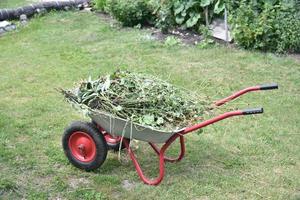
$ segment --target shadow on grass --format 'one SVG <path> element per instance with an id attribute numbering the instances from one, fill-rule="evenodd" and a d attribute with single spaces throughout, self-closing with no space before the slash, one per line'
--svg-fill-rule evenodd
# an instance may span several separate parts
<path id="1" fill-rule="evenodd" d="M 172 163 L 166 162 L 165 167 L 165 175 L 170 176 L 176 175 L 177 176 L 198 176 L 200 177 L 206 172 L 219 174 L 221 172 L 228 171 L 228 172 L 243 168 L 245 165 L 241 156 L 237 155 L 234 155 L 222 147 L 218 146 L 217 147 L 212 143 L 208 141 L 203 141 L 199 142 L 195 141 L 190 141 L 186 148 L 186 156 L 179 162 Z M 110 151 L 108 157 L 104 164 L 99 169 L 92 171 L 93 174 L 102 175 L 118 175 L 122 179 L 132 179 L 131 174 L 135 176 L 135 180 L 139 178 L 133 164 L 125 150 L 123 150 L 120 157 L 126 162 L 119 162 L 117 153 L 112 154 Z M 146 144 L 143 144 L 143 148 L 134 151 L 145 176 L 149 178 L 156 178 L 159 173 L 159 163 L 158 156 L 154 153 L 150 147 L 145 148 Z M 172 147 L 168 153 L 171 157 L 175 157 L 179 151 L 179 145 L 174 145 L 178 148 Z M 201 152 L 198 154 L 195 152 Z"/>

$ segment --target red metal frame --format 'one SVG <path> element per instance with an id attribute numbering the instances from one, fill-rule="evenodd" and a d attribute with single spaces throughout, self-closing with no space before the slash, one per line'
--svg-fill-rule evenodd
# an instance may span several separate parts
<path id="1" fill-rule="evenodd" d="M 137 160 L 134 153 L 129 145 L 130 141 L 128 139 L 124 138 L 123 142 L 139 176 L 144 183 L 151 185 L 157 185 L 163 180 L 165 169 L 164 170 L 165 161 L 170 162 L 175 162 L 179 161 L 184 157 L 185 151 L 184 135 L 191 132 L 222 120 L 230 117 L 249 114 L 253 114 L 262 113 L 262 108 L 261 112 L 256 110 L 255 112 L 249 110 L 245 111 L 240 110 L 227 112 L 211 119 L 207 120 L 195 125 L 188 127 L 176 134 L 175 134 L 164 143 L 160 149 L 153 143 L 149 142 L 149 145 L 153 148 L 154 152 L 158 155 L 159 159 L 159 175 L 154 179 L 150 179 L 145 176 L 142 170 L 140 165 Z M 252 86 L 254 87 L 249 87 L 239 91 L 230 96 L 215 102 L 215 106 L 220 106 L 246 93 L 253 91 L 261 90 L 261 86 Z M 165 156 L 165 153 L 168 148 L 178 137 L 180 141 L 180 155 L 176 158 L 169 158 Z M 269 89 L 274 89 L 273 87 Z"/>
<path id="2" fill-rule="evenodd" d="M 98 129 L 103 135 L 107 143 L 112 145 L 119 144 L 122 138 L 123 137 L 118 136 L 114 136 L 109 133 L 102 128 L 102 127 L 97 124 L 96 125 Z"/>
<path id="3" fill-rule="evenodd" d="M 180 143 L 180 153 L 178 157 L 176 158 L 169 158 L 164 156 L 164 160 L 168 162 L 176 162 L 182 160 L 183 156 L 184 158 L 185 152 L 185 147 L 184 138 L 181 134 L 179 137 Z M 149 144 L 153 149 L 158 156 L 159 156 L 160 152 L 160 149 L 153 143 L 149 142 Z"/>
<path id="4" fill-rule="evenodd" d="M 217 106 L 220 106 L 240 96 L 244 94 L 252 91 L 256 91 L 261 89 L 261 86 L 251 86 L 253 87 L 249 87 L 239 91 L 225 98 L 215 102 L 216 107 Z"/>
<path id="5" fill-rule="evenodd" d="M 117 136 L 113 136 L 110 134 L 106 132 L 104 133 L 103 134 L 107 143 L 112 144 L 112 145 L 119 144 L 122 138 L 123 137 Z"/>
<path id="6" fill-rule="evenodd" d="M 185 152 L 185 148 L 184 139 L 183 135 L 206 126 L 210 124 L 212 124 L 223 119 L 233 116 L 241 115 L 244 113 L 241 111 L 231 111 L 233 112 L 228 112 L 216 117 L 209 120 L 207 120 L 196 125 L 189 127 L 178 133 L 174 135 L 169 139 L 167 141 L 160 149 L 154 144 L 153 143 L 149 143 L 151 147 L 152 147 L 159 157 L 159 175 L 158 177 L 154 179 L 150 179 L 146 177 L 145 176 L 131 148 L 130 148 L 128 140 L 124 138 L 124 143 L 128 153 L 130 156 L 136 169 L 138 174 L 143 182 L 150 185 L 158 185 L 162 180 L 164 176 L 164 169 L 165 161 L 172 162 L 180 161 L 184 156 Z M 168 148 L 178 137 L 180 138 L 181 150 L 179 157 L 174 159 L 169 158 L 165 157 L 165 152 Z"/>

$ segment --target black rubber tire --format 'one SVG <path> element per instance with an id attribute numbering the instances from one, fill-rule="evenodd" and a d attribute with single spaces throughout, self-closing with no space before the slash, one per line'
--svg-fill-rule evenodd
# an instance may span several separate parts
<path id="1" fill-rule="evenodd" d="M 71 125 L 66 128 L 62 138 L 62 143 L 65 154 L 70 162 L 76 167 L 84 170 L 89 171 L 99 168 L 102 165 L 106 158 L 108 148 L 105 140 L 103 136 L 92 123 L 77 121 L 71 123 Z M 94 140 L 96 147 L 96 155 L 94 159 L 90 162 L 82 162 L 74 157 L 69 147 L 68 142 L 71 135 L 77 131 L 81 131 L 87 133 Z"/>
<path id="2" fill-rule="evenodd" d="M 119 151 L 120 147 L 119 149 L 120 146 L 120 142 L 115 144 L 114 144 L 107 142 L 106 141 L 107 144 L 108 150 Z M 122 150 L 126 148 L 124 143 L 122 143 L 121 151 Z M 97 127 L 97 123 L 93 121 L 91 123 Z"/>

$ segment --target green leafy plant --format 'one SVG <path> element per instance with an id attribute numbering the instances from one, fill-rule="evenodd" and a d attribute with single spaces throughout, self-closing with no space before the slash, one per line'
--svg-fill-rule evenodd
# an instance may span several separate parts
<path id="1" fill-rule="evenodd" d="M 167 29 L 173 26 L 179 26 L 185 29 L 193 29 L 197 30 L 200 25 L 205 23 L 207 24 L 212 19 L 215 14 L 221 14 L 225 8 L 225 3 L 221 0 L 200 0 L 202 1 L 196 0 L 173 0 L 169 1 L 164 1 L 160 3 L 156 3 L 157 8 L 155 13 L 157 14 L 157 23 L 156 23 L 159 28 Z"/>
<path id="2" fill-rule="evenodd" d="M 173 7 L 174 12 L 175 20 L 178 25 L 180 25 L 185 28 L 190 28 L 196 25 L 201 17 L 200 11 L 201 13 L 200 5 L 195 2 L 197 1 L 183 1 L 177 0 L 179 1 L 175 1 Z"/>
<path id="3" fill-rule="evenodd" d="M 203 36 L 203 40 L 197 45 L 197 47 L 202 49 L 206 49 L 213 46 L 215 43 L 216 42 L 212 39 L 211 38 L 211 31 L 207 26 L 201 25 L 199 28 L 198 32 Z"/>
<path id="4" fill-rule="evenodd" d="M 172 5 L 172 1 L 167 1 L 161 2 L 158 0 L 152 0 L 154 1 L 150 1 L 150 3 L 154 9 L 153 13 L 155 16 L 155 26 L 161 29 L 163 33 L 167 33 L 169 28 L 173 27 L 176 23 L 174 17 L 173 18 Z"/>
<path id="5" fill-rule="evenodd" d="M 125 26 L 131 26 L 131 27 L 139 24 L 143 25 L 146 24 L 151 23 L 152 19 L 152 13 L 148 4 L 147 1 L 143 0 L 107 0 L 107 4 L 108 10 L 113 16 Z"/>
<path id="6" fill-rule="evenodd" d="M 214 8 L 214 12 L 215 14 L 219 14 L 223 12 L 225 9 L 225 2 L 221 0 L 219 0 L 215 3 Z"/>
<path id="7" fill-rule="evenodd" d="M 179 89 L 164 81 L 148 75 L 139 74 L 126 71 L 117 71 L 110 75 L 100 77 L 99 79 L 93 80 L 89 79 L 79 83 L 78 87 L 72 90 L 60 90 L 70 103 L 81 106 L 85 111 L 86 105 L 89 109 L 98 110 L 144 125 L 149 126 L 163 130 L 167 130 L 171 131 L 177 128 L 181 128 L 196 120 L 201 118 L 205 111 L 209 109 L 208 103 L 206 101 L 206 97 L 200 97 L 189 92 Z"/>
<path id="8" fill-rule="evenodd" d="M 300 13 L 296 6 L 292 2 L 284 3 L 276 0 L 263 2 L 249 2 L 244 0 L 232 12 L 230 19 L 232 25 L 234 39 L 238 45 L 247 49 L 256 49 L 265 51 L 284 52 L 298 52 L 300 48 Z"/>
<path id="9" fill-rule="evenodd" d="M 276 43 L 276 51 L 279 52 L 300 52 L 300 1 L 298 7 L 293 7 L 285 6 L 282 7 L 280 12 L 277 14 L 276 18 L 277 22 L 276 24 L 277 30 L 276 30 L 279 34 L 279 39 L 274 41 L 273 43 Z M 298 8 L 299 10 L 294 9 Z"/>
<path id="10" fill-rule="evenodd" d="M 165 41 L 164 44 L 165 46 L 170 47 L 175 46 L 179 44 L 181 44 L 181 40 L 178 38 L 174 36 L 168 36 Z"/>
<path id="11" fill-rule="evenodd" d="M 106 5 L 107 5 L 107 1 L 105 0 L 92 0 L 93 6 L 96 10 L 105 11 Z"/>

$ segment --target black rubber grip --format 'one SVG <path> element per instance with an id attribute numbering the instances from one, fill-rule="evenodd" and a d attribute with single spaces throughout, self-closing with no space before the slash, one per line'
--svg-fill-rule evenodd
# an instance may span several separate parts
<path id="1" fill-rule="evenodd" d="M 278 89 L 278 84 L 276 83 L 272 83 L 270 84 L 266 84 L 260 85 L 260 90 L 267 90 Z"/>
<path id="2" fill-rule="evenodd" d="M 246 109 L 242 110 L 243 115 L 259 114 L 260 114 L 264 112 L 263 108 L 252 108 L 250 109 Z"/>

